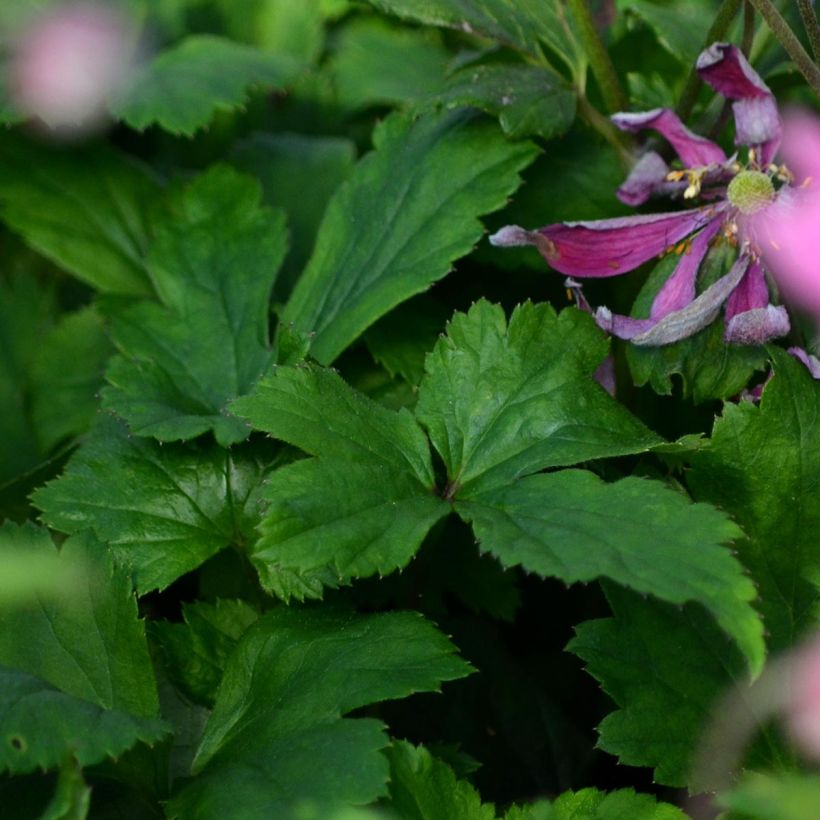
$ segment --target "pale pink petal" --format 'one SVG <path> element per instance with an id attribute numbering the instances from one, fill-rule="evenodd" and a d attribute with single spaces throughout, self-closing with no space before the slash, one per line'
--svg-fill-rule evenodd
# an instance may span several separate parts
<path id="1" fill-rule="evenodd" d="M 684 190 L 687 183 L 670 183 L 666 179 L 669 168 L 665 161 L 654 151 L 648 151 L 639 158 L 624 182 L 618 189 L 615 195 L 625 204 L 636 207 L 646 202 L 653 194 L 672 192 L 668 189 L 673 185 L 673 190 Z"/>
<path id="2" fill-rule="evenodd" d="M 737 314 L 727 321 L 724 338 L 727 343 L 747 345 L 756 345 L 763 344 L 772 339 L 787 335 L 790 330 L 790 323 L 787 311 L 783 306 L 776 306 L 769 304 L 764 307 L 750 310 Z"/>
<path id="3" fill-rule="evenodd" d="M 811 374 L 814 379 L 820 380 L 820 359 L 797 346 L 788 348 L 787 352 L 804 364 Z"/>
<path id="4" fill-rule="evenodd" d="M 685 167 L 692 168 L 724 163 L 727 158 L 722 149 L 712 141 L 689 130 L 671 109 L 658 108 L 647 112 L 635 113 L 617 113 L 610 118 L 620 129 L 634 133 L 644 129 L 652 129 L 661 133 L 675 149 Z"/>
<path id="5" fill-rule="evenodd" d="M 534 245 L 554 269 L 572 277 L 608 277 L 623 274 L 664 252 L 707 224 L 719 219 L 728 206 L 722 203 L 680 212 L 622 217 L 589 222 L 556 223 L 531 232 L 517 226 L 507 226 L 489 238 L 495 246 Z"/>
<path id="6" fill-rule="evenodd" d="M 800 650 L 793 663 L 791 678 L 791 696 L 788 708 L 788 722 L 792 738 L 805 754 L 820 761 L 820 640 L 816 639 L 812 643 Z"/>
<path id="7" fill-rule="evenodd" d="M 763 166 L 773 159 L 779 145 L 782 134 L 782 124 L 773 95 L 768 87 L 750 65 L 741 51 L 736 46 L 726 43 L 715 43 L 699 55 L 696 67 L 701 78 L 728 99 L 732 101 L 736 127 L 736 144 L 759 147 Z"/>

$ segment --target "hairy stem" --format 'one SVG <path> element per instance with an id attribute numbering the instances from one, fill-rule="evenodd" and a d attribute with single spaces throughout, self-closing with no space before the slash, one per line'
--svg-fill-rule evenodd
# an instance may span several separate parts
<path id="1" fill-rule="evenodd" d="M 797 0 L 798 5 L 802 20 L 811 45 L 813 55 L 816 61 L 820 56 L 820 26 L 811 0 Z"/>
<path id="2" fill-rule="evenodd" d="M 620 83 L 613 63 L 596 27 L 588 5 L 587 0 L 569 0 L 568 5 L 577 24 L 582 42 L 590 62 L 591 68 L 600 88 L 603 99 L 607 109 L 611 113 L 624 110 L 627 104 L 627 98 Z"/>
<path id="3" fill-rule="evenodd" d="M 799 40 L 775 6 L 768 0 L 749 0 L 763 18 L 776 38 L 783 47 L 816 94 L 820 95 L 820 69 L 805 50 Z"/>
<path id="4" fill-rule="evenodd" d="M 704 48 L 723 38 L 728 30 L 740 7 L 742 0 L 724 0 L 712 25 L 708 31 Z M 678 116 L 683 120 L 688 119 L 695 105 L 700 88 L 702 82 L 694 66 L 687 79 L 677 107 Z"/>

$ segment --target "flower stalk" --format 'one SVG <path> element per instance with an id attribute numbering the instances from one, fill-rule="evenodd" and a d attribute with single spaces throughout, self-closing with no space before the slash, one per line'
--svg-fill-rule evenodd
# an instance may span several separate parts
<path id="1" fill-rule="evenodd" d="M 816 61 L 820 56 L 820 24 L 817 19 L 816 13 L 811 0 L 798 0 L 798 5 L 802 20 L 811 45 L 813 55 Z"/>

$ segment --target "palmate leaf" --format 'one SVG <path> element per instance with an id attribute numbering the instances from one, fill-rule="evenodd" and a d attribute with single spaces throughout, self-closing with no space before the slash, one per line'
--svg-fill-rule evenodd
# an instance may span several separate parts
<path id="1" fill-rule="evenodd" d="M 169 818 L 197 817 L 203 820 L 239 815 L 246 819 L 295 816 L 295 805 L 309 803 L 323 807 L 368 803 L 387 792 L 388 761 L 379 751 L 388 745 L 383 724 L 371 718 L 349 719 L 342 715 L 371 703 L 438 689 L 441 682 L 465 676 L 470 667 L 455 656 L 452 644 L 419 614 L 399 612 L 364 616 L 328 610 L 281 608 L 269 612 L 248 630 L 228 664 L 213 712 L 193 765 L 194 778 L 168 803 Z"/>
<path id="2" fill-rule="evenodd" d="M 243 448 L 223 449 L 213 444 L 177 445 L 162 446 L 151 440 L 132 437 L 122 423 L 103 415 L 87 440 L 71 458 L 63 475 L 36 491 L 32 502 L 43 511 L 42 517 L 52 528 L 70 533 L 89 529 L 108 544 L 117 558 L 133 569 L 140 593 L 165 587 L 230 544 L 241 545 L 252 536 L 257 515 L 258 489 L 267 467 L 264 456 Z"/>
<path id="3" fill-rule="evenodd" d="M 534 135 L 550 139 L 566 132 L 575 120 L 576 97 L 574 92 L 559 75 L 540 67 L 529 65 L 500 63 L 468 66 L 449 76 L 443 89 L 432 94 L 427 102 L 442 104 L 449 108 L 464 106 L 476 107 L 498 117 L 503 131 L 512 137 L 524 137 Z"/>
<path id="4" fill-rule="evenodd" d="M 374 321 L 399 303 L 424 290 L 448 273 L 454 260 L 468 253 L 484 231 L 477 217 L 501 207 L 520 181 L 517 173 L 534 159 L 537 149 L 528 143 L 508 143 L 493 125 L 459 113 L 443 112 L 412 119 L 406 114 L 394 114 L 381 123 L 374 135 L 375 150 L 361 160 L 350 177 L 335 193 L 324 216 L 313 255 L 283 311 L 281 320 L 292 323 L 298 329 L 316 333 L 310 353 L 320 362 L 328 365 Z"/>
<path id="5" fill-rule="evenodd" d="M 248 88 L 253 85 L 282 88 L 294 79 L 301 67 L 300 62 L 285 55 L 268 53 L 246 45 L 213 35 L 197 34 L 188 37 L 156 56 L 139 71 L 121 97 L 112 104 L 112 112 L 130 126 L 141 130 L 155 124 L 170 132 L 189 136 L 209 122 L 217 110 L 232 110 L 242 105 L 247 99 Z"/>
<path id="6" fill-rule="evenodd" d="M 566 14 L 566 8 L 553 0 L 462 0 L 370 0 L 371 4 L 385 12 L 428 25 L 442 26 L 485 37 L 519 50 L 536 59 L 542 59 L 540 43 L 545 42 L 573 68 L 580 60 L 580 50 Z"/>
<path id="7" fill-rule="evenodd" d="M 108 709 L 126 712 L 139 717 L 155 717 L 159 708 L 156 686 L 147 647 L 143 622 L 139 620 L 128 573 L 113 564 L 104 546 L 88 533 L 69 538 L 59 551 L 59 561 L 71 576 L 79 578 L 73 596 L 44 598 L 27 607 L 0 610 L 0 665 L 39 677 L 66 694 Z M 26 535 L 27 547 L 33 555 L 54 555 L 56 548 L 46 530 L 38 530 L 36 536 Z M 6 531 L 15 527 L 6 524 Z"/>
<path id="8" fill-rule="evenodd" d="M 759 587 L 761 610 L 773 650 L 790 647 L 808 630 L 815 627 L 818 609 L 820 566 L 820 494 L 820 428 L 816 422 L 820 411 L 820 384 L 813 379 L 804 366 L 780 349 L 770 348 L 775 375 L 766 386 L 759 407 L 750 402 L 724 405 L 722 417 L 716 421 L 709 445 L 693 455 L 688 481 L 695 498 L 713 503 L 730 513 L 748 536 L 737 544 L 738 552 Z"/>
<path id="9" fill-rule="evenodd" d="M 109 710 L 87 700 L 65 694 L 37 677 L 0 666 L 0 766 L 0 770 L 16 774 L 57 768 L 69 754 L 82 766 L 92 765 L 110 757 L 117 757 L 140 741 L 153 744 L 168 734 L 169 726 L 157 718 L 138 717 L 121 711 Z"/>
<path id="10" fill-rule="evenodd" d="M 506 566 L 518 565 L 539 575 L 557 577 L 569 583 L 605 577 L 636 590 L 673 603 L 700 602 L 711 612 L 722 628 L 737 641 L 756 673 L 764 662 L 763 624 L 750 603 L 756 596 L 756 589 L 738 561 L 722 545 L 743 535 L 737 526 L 713 506 L 692 503 L 680 493 L 659 483 L 632 477 L 608 485 L 588 471 L 566 470 L 560 472 L 528 476 L 509 486 L 493 489 L 455 503 L 460 516 L 471 522 L 483 549 L 494 555 Z"/>
<path id="11" fill-rule="evenodd" d="M 578 627 L 567 649 L 586 661 L 586 667 L 620 708 L 607 716 L 599 727 L 599 746 L 628 765 L 653 767 L 656 780 L 667 785 L 682 786 L 688 784 L 697 750 L 713 710 L 729 686 L 748 680 L 743 658 L 703 611 L 691 604 L 680 609 L 609 586 L 607 594 L 614 617 L 586 622 Z"/>
<path id="12" fill-rule="evenodd" d="M 264 492 L 270 506 L 251 554 L 264 586 L 282 598 L 321 597 L 323 587 L 345 583 L 352 578 L 390 572 L 408 563 L 431 526 L 450 509 L 434 492 L 434 478 L 429 446 L 423 432 L 408 411 L 392 412 L 353 390 L 333 371 L 311 366 L 281 367 L 260 383 L 254 395 L 234 402 L 233 411 L 249 419 L 253 426 L 319 457 L 293 464 L 272 473 Z"/>
<path id="13" fill-rule="evenodd" d="M 273 355 L 268 338 L 268 303 L 273 282 L 286 250 L 286 233 L 283 215 L 260 206 L 261 192 L 258 183 L 224 166 L 216 166 L 198 178 L 171 200 L 172 221 L 159 229 L 150 256 L 150 271 L 163 305 L 145 301 L 118 313 L 113 330 L 114 340 L 122 355 L 113 358 L 106 375 L 111 385 L 103 390 L 103 405 L 125 418 L 133 432 L 167 441 L 193 438 L 211 429 L 225 447 L 247 437 L 247 426 L 226 411 L 228 401 L 246 392 L 268 368 Z"/>
<path id="14" fill-rule="evenodd" d="M 661 440 L 607 394 L 591 377 L 607 352 L 607 342 L 588 316 L 574 309 L 557 314 L 549 304 L 517 306 L 508 323 L 502 308 L 481 300 L 466 314 L 456 313 L 425 364 L 427 373 L 421 384 L 416 413 L 448 469 L 449 494 L 464 498 L 494 487 L 504 486 L 521 476 L 551 467 L 564 466 L 592 459 L 647 451 Z"/>
<path id="15" fill-rule="evenodd" d="M 11 132 L 0 134 L 0 197 L 3 221 L 22 236 L 28 244 L 57 265 L 101 292 L 133 296 L 152 294 L 152 288 L 145 259 L 150 240 L 153 211 L 162 192 L 160 184 L 148 171 L 131 158 L 101 146 L 90 149 L 56 149 L 32 143 Z"/>

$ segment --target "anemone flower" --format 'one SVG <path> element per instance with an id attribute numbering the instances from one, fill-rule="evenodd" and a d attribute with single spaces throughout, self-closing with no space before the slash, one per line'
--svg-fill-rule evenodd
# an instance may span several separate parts
<path id="1" fill-rule="evenodd" d="M 532 230 L 508 225 L 489 238 L 495 246 L 534 245 L 554 269 L 573 278 L 601 278 L 624 274 L 656 256 L 672 252 L 681 258 L 655 298 L 648 318 L 640 319 L 617 315 L 602 306 L 594 315 L 598 324 L 610 333 L 639 345 L 660 346 L 689 337 L 713 321 L 726 303 L 726 341 L 756 345 L 789 332 L 789 320 L 785 308 L 771 304 L 760 251 L 756 239 L 759 216 L 790 189 L 791 177 L 787 169 L 772 164 L 782 137 L 782 124 L 772 93 L 735 45 L 717 42 L 699 56 L 696 67 L 702 79 L 732 102 L 736 131 L 736 143 L 749 149 L 744 163 L 726 155 L 719 145 L 688 130 L 673 111 L 666 109 L 614 115 L 613 120 L 620 129 L 634 132 L 649 128 L 661 133 L 676 151 L 683 167 L 672 171 L 656 152 L 644 155 L 617 193 L 626 204 L 638 205 L 657 194 L 680 196 L 686 201 L 699 199 L 704 203 L 686 210 L 584 222 L 559 223 Z M 696 289 L 697 272 L 711 246 L 721 240 L 738 247 L 738 257 L 728 273 L 697 295 Z"/>

